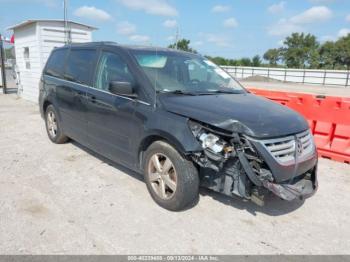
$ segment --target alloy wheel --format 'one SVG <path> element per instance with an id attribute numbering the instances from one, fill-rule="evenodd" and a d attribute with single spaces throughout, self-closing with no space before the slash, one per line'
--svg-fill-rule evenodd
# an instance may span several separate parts
<path id="1" fill-rule="evenodd" d="M 54 112 L 53 111 L 49 111 L 47 115 L 47 126 L 49 134 L 52 137 L 50 138 L 55 138 L 57 134 L 58 127 L 57 124 L 57 120 Z"/>
<path id="2" fill-rule="evenodd" d="M 175 168 L 171 160 L 166 155 L 159 153 L 155 153 L 150 159 L 148 165 L 148 171 L 149 179 L 151 186 L 153 190 L 158 196 L 164 200 L 170 199 L 174 195 L 176 191 L 177 185 L 177 176 Z"/>

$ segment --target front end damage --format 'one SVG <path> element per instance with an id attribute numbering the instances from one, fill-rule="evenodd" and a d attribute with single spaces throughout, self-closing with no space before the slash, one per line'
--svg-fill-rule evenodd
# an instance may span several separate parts
<path id="1" fill-rule="evenodd" d="M 224 194 L 230 196 L 236 195 L 251 200 L 259 205 L 263 205 L 265 196 L 270 192 L 285 200 L 289 201 L 306 198 L 312 195 L 316 192 L 318 186 L 317 181 L 317 154 L 312 136 L 309 131 L 285 137 L 274 139 L 259 140 L 237 132 L 227 132 L 223 130 L 201 124 L 193 121 L 189 121 L 189 125 L 194 135 L 202 145 L 203 151 L 191 153 L 192 160 L 199 166 L 202 186 Z M 239 131 L 242 131 L 241 126 Z"/>

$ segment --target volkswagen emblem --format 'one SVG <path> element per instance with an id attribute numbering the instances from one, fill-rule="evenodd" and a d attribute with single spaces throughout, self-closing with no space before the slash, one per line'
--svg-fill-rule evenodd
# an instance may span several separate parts
<path id="1" fill-rule="evenodd" d="M 303 145 L 300 139 L 297 139 L 296 142 L 297 153 L 300 155 L 302 154 L 303 150 Z"/>

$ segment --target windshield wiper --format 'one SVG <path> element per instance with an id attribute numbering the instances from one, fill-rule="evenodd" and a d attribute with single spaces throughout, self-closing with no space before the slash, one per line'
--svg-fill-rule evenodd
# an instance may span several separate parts
<path id="1" fill-rule="evenodd" d="M 172 91 L 159 91 L 157 92 L 163 93 L 170 94 L 168 93 L 172 94 L 185 95 L 189 95 L 194 96 L 198 94 L 182 90 L 174 90 Z"/>
<path id="2" fill-rule="evenodd" d="M 208 95 L 223 94 L 239 94 L 242 92 L 238 91 L 230 91 L 226 90 L 228 91 L 220 90 L 214 90 L 216 91 L 211 91 L 201 92 L 197 94 L 200 95 Z"/>
<path id="3" fill-rule="evenodd" d="M 156 91 L 159 93 L 172 94 L 183 95 L 196 96 L 207 95 L 224 94 L 239 94 L 242 92 L 238 91 L 233 91 L 225 90 L 227 91 L 221 90 L 217 90 L 201 92 L 191 92 L 183 90 L 179 90 L 167 91 L 162 90 L 160 91 Z"/>

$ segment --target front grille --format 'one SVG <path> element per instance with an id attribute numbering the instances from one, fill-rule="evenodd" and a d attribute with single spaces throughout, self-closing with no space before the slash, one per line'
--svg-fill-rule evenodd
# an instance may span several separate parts
<path id="1" fill-rule="evenodd" d="M 301 161 L 312 154 L 314 151 L 314 145 L 313 138 L 309 130 L 295 135 L 281 138 L 265 140 L 263 141 L 259 141 L 265 148 L 274 158 L 277 161 L 282 164 L 290 164 L 295 162 L 295 160 Z"/>
<path id="2" fill-rule="evenodd" d="M 294 137 L 287 137 L 283 138 L 274 140 L 266 141 L 263 143 L 265 147 L 274 158 L 279 161 L 284 162 L 292 161 L 294 158 L 295 151 L 296 145 Z"/>

